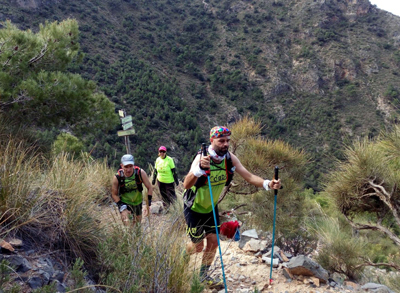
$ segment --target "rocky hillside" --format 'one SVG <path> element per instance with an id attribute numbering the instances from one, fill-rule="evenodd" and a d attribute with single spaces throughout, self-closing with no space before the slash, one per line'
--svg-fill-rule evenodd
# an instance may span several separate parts
<path id="1" fill-rule="evenodd" d="M 0 20 L 10 19 L 22 29 L 31 28 L 36 31 L 40 22 L 75 18 L 79 21 L 81 33 L 82 62 L 78 62 L 69 69 L 82 74 L 85 78 L 95 80 L 110 99 L 133 116 L 137 135 L 133 137 L 134 151 L 139 165 L 154 161 L 158 144 L 166 144 L 178 162 L 177 166 L 182 175 L 187 171 L 193 152 L 206 137 L 207 130 L 213 125 L 231 123 L 246 115 L 254 116 L 265 125 L 263 134 L 268 138 L 284 140 L 309 152 L 311 159 L 306 185 L 318 190 L 321 182 L 319 176 L 329 170 L 335 158 L 341 158 L 343 145 L 355 139 L 376 136 L 382 128 L 389 127 L 398 120 L 400 100 L 400 18 L 378 9 L 366 0 L 268 0 L 242 1 L 199 0 L 189 1 L 100 0 L 84 1 L 25 0 L 0 0 Z M 85 138 L 89 147 L 99 142 L 92 154 L 99 157 L 109 155 L 111 164 L 116 161 L 115 146 L 120 155 L 123 151 L 122 140 L 116 137 L 116 129 L 106 135 L 94 131 Z"/>

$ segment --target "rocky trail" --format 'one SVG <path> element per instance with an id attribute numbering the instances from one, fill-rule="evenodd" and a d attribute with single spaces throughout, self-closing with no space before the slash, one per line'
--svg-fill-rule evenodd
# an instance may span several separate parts
<path id="1" fill-rule="evenodd" d="M 253 229 L 242 229 L 240 241 L 235 241 L 221 237 L 221 247 L 228 293 L 246 293 L 255 292 L 278 293 L 325 293 L 336 292 L 340 293 L 363 292 L 394 293 L 389 288 L 381 284 L 369 283 L 357 284 L 353 282 L 343 280 L 338 276 L 330 276 L 328 272 L 312 259 L 312 255 L 307 256 L 303 255 L 292 256 L 289 252 L 282 251 L 279 247 L 274 246 L 274 255 L 272 277 L 273 281 L 271 286 L 269 281 L 271 253 L 270 244 L 271 235 L 267 232 L 257 231 Z M 22 239 L 7 239 L 1 242 L 0 260 L 6 259 L 15 269 L 13 274 L 14 281 L 20 285 L 23 292 L 31 292 L 52 282 L 56 283 L 57 292 L 66 292 L 69 272 L 63 263 L 50 254 L 43 255 L 31 248 L 26 250 Z M 171 217 L 162 210 L 162 203 L 157 201 L 152 204 L 150 220 L 154 230 L 169 224 Z M 120 221 L 113 205 L 98 207 L 105 221 Z M 223 279 L 218 250 L 215 259 L 209 273 L 210 277 Z M 201 254 L 191 255 L 190 267 L 195 270 L 199 269 L 201 262 Z M 204 293 L 224 293 L 225 289 L 221 290 L 206 288 Z M 142 223 L 144 230 L 149 223 L 148 218 L 143 218 Z M 106 292 L 97 288 L 94 292 Z M 86 280 L 90 286 L 90 280 Z M 385 273 L 382 269 L 381 274 Z"/>

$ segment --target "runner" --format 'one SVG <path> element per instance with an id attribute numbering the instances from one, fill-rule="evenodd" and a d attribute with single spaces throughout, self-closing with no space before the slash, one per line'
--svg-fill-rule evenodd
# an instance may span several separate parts
<path id="1" fill-rule="evenodd" d="M 148 206 L 144 207 L 143 214 L 146 217 L 149 213 L 149 207 L 151 204 L 153 189 L 145 171 L 137 166 L 134 165 L 134 158 L 131 154 L 127 154 L 121 157 L 121 168 L 113 178 L 112 183 L 112 198 L 116 203 L 120 212 L 122 221 L 124 225 L 129 225 L 129 219 L 132 219 L 131 225 L 140 224 L 141 221 L 142 211 L 143 200 L 142 189 L 143 191 L 142 182 L 148 190 Z"/>
<path id="2" fill-rule="evenodd" d="M 176 196 L 174 183 L 174 181 L 176 185 L 180 185 L 178 179 L 174 162 L 172 158 L 167 155 L 167 150 L 165 146 L 160 146 L 158 152 L 158 157 L 155 163 L 155 170 L 153 176 L 152 184 L 154 185 L 157 179 L 158 186 L 162 197 L 163 203 L 166 208 L 172 203 L 176 200 Z"/>
<path id="3" fill-rule="evenodd" d="M 211 144 L 207 150 L 207 156 L 203 156 L 201 153 L 197 155 L 192 164 L 189 172 L 185 178 L 183 184 L 185 189 L 184 202 L 184 214 L 187 226 L 187 234 L 191 237 L 191 242 L 187 244 L 186 250 L 188 254 L 199 253 L 203 251 L 205 238 L 207 242 L 202 259 L 202 264 L 200 270 L 200 276 L 202 280 L 206 279 L 208 271 L 211 265 L 218 247 L 209 189 L 207 179 L 206 170 L 211 170 L 209 175 L 211 181 L 214 204 L 217 217 L 217 225 L 219 226 L 218 208 L 217 205 L 219 197 L 226 183 L 234 171 L 243 177 L 247 182 L 258 187 L 262 187 L 268 190 L 281 188 L 281 180 L 265 180 L 251 173 L 244 167 L 236 156 L 228 151 L 230 140 L 231 131 L 227 128 L 223 126 L 216 126 L 210 130 L 210 140 Z M 208 281 L 213 282 L 213 280 L 208 278 Z M 228 167 L 230 164 L 232 168 Z"/>

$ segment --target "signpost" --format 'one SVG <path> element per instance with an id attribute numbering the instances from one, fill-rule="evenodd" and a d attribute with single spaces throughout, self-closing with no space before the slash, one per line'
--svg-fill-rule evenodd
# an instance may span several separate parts
<path id="1" fill-rule="evenodd" d="M 128 154 L 131 154 L 130 141 L 128 137 L 129 135 L 133 135 L 135 134 L 135 130 L 133 128 L 132 116 L 130 115 L 126 116 L 126 114 L 125 110 L 119 110 L 118 112 L 120 117 L 123 130 L 117 132 L 118 136 L 123 136 L 125 140 L 125 144 L 126 148 Z"/>

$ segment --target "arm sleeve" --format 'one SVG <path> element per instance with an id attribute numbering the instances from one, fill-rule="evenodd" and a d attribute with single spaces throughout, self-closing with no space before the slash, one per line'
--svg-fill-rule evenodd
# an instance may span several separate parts
<path id="1" fill-rule="evenodd" d="M 154 169 L 154 171 L 152 181 L 152 185 L 154 185 L 156 181 L 157 175 L 158 174 L 157 169 Z"/>
<path id="2" fill-rule="evenodd" d="M 174 168 L 172 169 L 171 169 L 176 186 L 177 185 L 179 185 L 178 177 L 176 171 L 176 169 Z"/>

